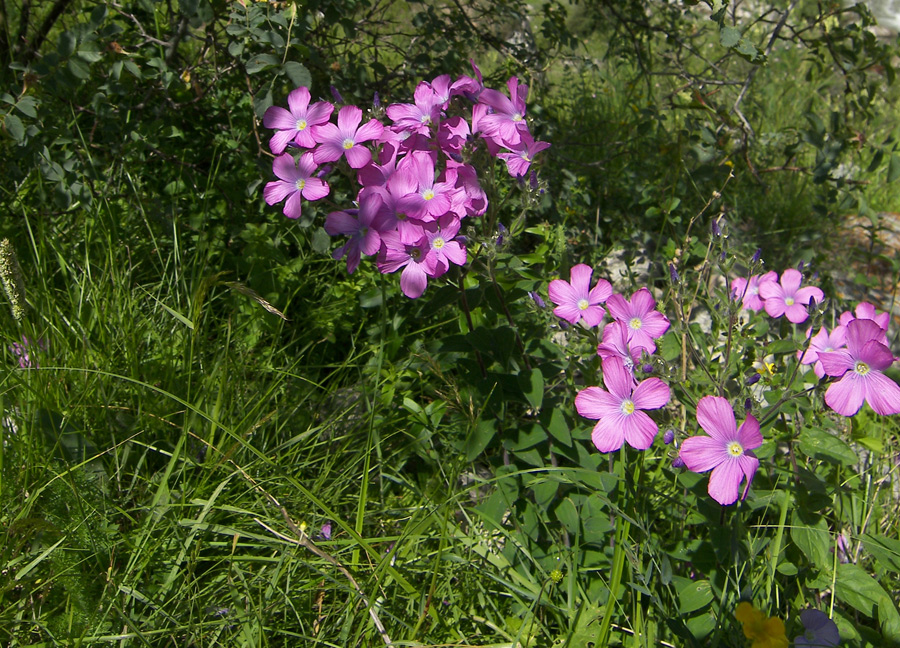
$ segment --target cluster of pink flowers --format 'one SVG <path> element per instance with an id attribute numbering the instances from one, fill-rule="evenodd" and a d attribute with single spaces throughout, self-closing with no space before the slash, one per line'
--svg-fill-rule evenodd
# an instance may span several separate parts
<path id="1" fill-rule="evenodd" d="M 276 156 L 272 168 L 279 180 L 266 184 L 263 197 L 270 206 L 285 200 L 284 212 L 290 219 L 301 216 L 301 199 L 319 200 L 331 190 L 325 179 L 332 165 L 342 159 L 355 173 L 360 186 L 354 208 L 329 213 L 324 229 L 331 235 L 348 237 L 333 254 L 335 259 L 346 257 L 348 273 L 357 269 L 361 255 L 376 255 L 379 271 L 389 274 L 400 270 L 402 292 L 413 299 L 424 293 L 429 278 L 441 277 L 453 265 L 464 265 L 468 254 L 458 234 L 463 219 L 484 214 L 488 203 L 474 167 L 465 161 L 481 141 L 491 155 L 504 160 L 511 176 L 522 179 L 528 176 L 534 156 L 550 144 L 533 140 L 525 120 L 527 88 L 514 77 L 507 82 L 509 95 L 484 86 L 480 72 L 473 62 L 476 77 L 461 76 L 454 82 L 447 74 L 419 84 L 414 93 L 414 103 L 388 105 L 385 111 L 389 124 L 373 118 L 363 123 L 363 111 L 349 104 L 339 109 L 335 125 L 331 120 L 335 106 L 323 100 L 312 104 L 309 90 L 302 86 L 288 95 L 288 109 L 273 105 L 264 116 L 264 126 L 278 130 L 269 143 Z M 454 100 L 471 106 L 463 114 L 452 111 Z"/>
<path id="2" fill-rule="evenodd" d="M 583 264 L 572 267 L 570 281 L 558 279 L 549 283 L 548 294 L 555 305 L 554 314 L 567 322 L 591 328 L 601 326 L 607 311 L 613 320 L 602 329 L 602 341 L 598 346 L 605 388 L 590 386 L 580 391 L 575 398 L 576 411 L 585 418 L 597 420 L 592 435 L 593 444 L 603 453 L 620 449 L 624 443 L 643 451 L 651 446 L 660 428 L 645 411 L 663 408 L 670 400 L 670 388 L 655 376 L 639 382 L 637 366 L 652 367 L 647 361 L 656 350 L 656 342 L 670 327 L 647 288 L 638 289 L 629 299 L 614 293 L 609 282 L 601 278 L 591 287 L 592 268 Z M 833 378 L 825 394 L 825 404 L 844 416 L 854 416 L 866 401 L 876 413 L 884 415 L 900 413 L 900 387 L 883 373 L 896 359 L 888 348 L 887 329 L 889 315 L 864 302 L 840 316 L 840 324 L 830 332 L 823 327 L 813 336 L 809 330 L 809 348 L 796 354 L 801 363 L 813 366 L 816 376 Z M 718 396 L 704 396 L 696 406 L 697 421 L 705 434 L 686 439 L 681 446 L 677 461 L 694 472 L 711 472 L 707 492 L 719 503 L 727 506 L 746 496 L 760 462 L 753 452 L 763 441 L 758 420 L 749 413 L 739 427 L 729 400 Z M 802 285 L 802 274 L 790 268 L 779 277 L 775 272 L 732 281 L 731 294 L 747 309 L 766 312 L 774 318 L 784 316 L 793 323 L 802 323 L 809 318 L 808 306 L 825 298 L 820 288 Z M 668 444 L 674 435 L 665 437 Z"/>
<path id="3" fill-rule="evenodd" d="M 896 361 L 888 346 L 887 329 L 890 318 L 889 313 L 878 313 L 872 303 L 860 302 L 853 312 L 843 312 L 838 323 L 830 332 L 823 326 L 814 336 L 811 329 L 806 332 L 810 340 L 807 350 L 797 353 L 802 364 L 812 364 L 816 376 L 821 379 L 827 376 L 839 379 L 830 384 L 825 394 L 825 404 L 843 416 L 854 416 L 866 401 L 880 415 L 900 414 L 900 386 L 882 373 Z M 731 284 L 732 297 L 740 300 L 744 308 L 756 311 L 765 310 L 772 318 L 784 316 L 793 323 L 803 323 L 809 318 L 807 307 L 811 301 L 821 302 L 825 296 L 819 288 L 811 286 L 801 287 L 802 275 L 797 269 L 783 271 L 780 283 L 776 272 L 769 272 L 763 275 L 734 279 Z"/>
<path id="4" fill-rule="evenodd" d="M 648 289 L 642 288 L 627 299 L 622 295 L 613 293 L 611 283 L 601 278 L 594 287 L 589 287 L 593 271 L 588 265 L 580 264 L 572 268 L 570 282 L 559 279 L 552 281 L 548 288 L 549 298 L 557 305 L 553 313 L 574 325 L 581 321 L 589 328 L 602 324 L 607 308 L 613 320 L 603 328 L 602 339 L 597 350 L 602 359 L 603 380 L 607 390 L 591 386 L 577 394 L 575 405 L 580 415 L 597 421 L 592 434 L 593 443 L 602 453 L 617 450 L 625 443 L 640 450 L 649 448 L 658 432 L 658 425 L 643 411 L 665 407 L 670 398 L 670 389 L 661 379 L 653 377 L 639 382 L 636 370 L 642 359 L 656 351 L 655 340 L 662 336 L 670 326 L 666 317 L 655 309 L 656 303 Z"/>

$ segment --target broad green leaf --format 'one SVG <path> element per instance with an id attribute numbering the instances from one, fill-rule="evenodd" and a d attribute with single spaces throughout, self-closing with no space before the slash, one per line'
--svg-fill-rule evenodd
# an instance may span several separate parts
<path id="1" fill-rule="evenodd" d="M 305 86 L 308 87 L 312 84 L 311 76 L 307 68 L 298 62 L 288 61 L 283 64 L 283 70 L 291 80 L 292 83 L 297 87 Z"/>
<path id="2" fill-rule="evenodd" d="M 791 537 L 795 544 L 817 570 L 831 569 L 831 560 L 829 554 L 831 546 L 831 540 L 826 521 L 822 517 L 815 525 L 811 526 L 803 522 L 799 514 L 795 510 L 791 517 Z"/>
<path id="3" fill-rule="evenodd" d="M 690 581 L 678 588 L 679 606 L 679 614 L 686 614 L 697 610 L 709 604 L 714 598 L 710 582 L 706 580 Z"/>
<path id="4" fill-rule="evenodd" d="M 518 381 L 525 397 L 534 410 L 539 410 L 543 401 L 544 381 L 542 373 L 539 369 L 535 368 L 528 371 L 523 371 L 518 374 Z"/>
<path id="5" fill-rule="evenodd" d="M 900 573 L 900 540 L 882 535 L 873 535 L 865 534 L 862 539 L 865 548 L 880 564 L 881 568 L 890 570 L 896 573 Z"/>
<path id="6" fill-rule="evenodd" d="M 255 74 L 267 68 L 279 65 L 279 61 L 275 56 L 268 54 L 260 54 L 251 58 L 246 64 L 246 72 L 249 74 Z"/>
<path id="7" fill-rule="evenodd" d="M 36 105 L 36 100 L 30 96 L 24 96 L 17 102 L 15 106 L 19 111 L 28 116 L 33 118 L 37 118 Z"/>
<path id="8" fill-rule="evenodd" d="M 851 563 L 838 565 L 837 576 L 834 586 L 834 593 L 840 600 L 873 619 L 877 617 L 885 638 L 894 641 L 900 640 L 900 616 L 895 603 L 876 580 L 860 567 Z"/>
<path id="9" fill-rule="evenodd" d="M 724 27 L 720 32 L 720 43 L 727 48 L 733 48 L 738 44 L 741 38 L 741 32 L 737 29 L 733 27 Z"/>
<path id="10" fill-rule="evenodd" d="M 25 132 L 24 126 L 20 119 L 13 115 L 10 114 L 5 116 L 4 121 L 4 126 L 6 130 L 13 139 L 18 142 L 22 142 L 24 140 Z"/>
<path id="11" fill-rule="evenodd" d="M 546 431 L 556 440 L 566 446 L 571 446 L 572 442 L 572 438 L 564 415 L 561 409 L 554 407 L 550 414 L 550 421 L 545 426 Z"/>
<path id="12" fill-rule="evenodd" d="M 819 428 L 808 427 L 800 434 L 799 445 L 800 451 L 808 457 L 831 462 L 836 461 L 843 465 L 852 465 L 858 462 L 858 456 L 842 439 Z"/>
<path id="13" fill-rule="evenodd" d="M 465 442 L 465 450 L 467 461 L 472 461 L 480 455 L 491 441 L 497 432 L 496 427 L 496 420 L 492 419 L 480 421 L 472 428 Z"/>
<path id="14" fill-rule="evenodd" d="M 565 527 L 568 532 L 573 534 L 577 532 L 580 520 L 577 508 L 570 498 L 566 497 L 559 503 L 554 511 L 557 520 Z"/>

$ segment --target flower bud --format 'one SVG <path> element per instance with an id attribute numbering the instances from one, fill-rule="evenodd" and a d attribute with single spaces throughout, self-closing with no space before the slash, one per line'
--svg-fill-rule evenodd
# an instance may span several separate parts
<path id="1" fill-rule="evenodd" d="M 761 248 L 758 248 L 754 254 L 751 260 L 751 264 L 755 264 L 759 262 L 761 257 Z"/>
<path id="2" fill-rule="evenodd" d="M 761 379 L 761 373 L 754 373 L 746 379 L 746 383 L 749 387 L 755 384 Z"/>
<path id="3" fill-rule="evenodd" d="M 644 374 L 649 374 L 653 372 L 654 368 L 652 364 L 647 363 L 642 366 L 642 370 Z"/>
<path id="4" fill-rule="evenodd" d="M 334 85 L 330 85 L 330 90 L 336 103 L 342 104 L 344 101 L 340 93 Z"/>
<path id="5" fill-rule="evenodd" d="M 536 291 L 529 291 L 528 294 L 529 296 L 539 308 L 545 308 L 546 304 L 541 297 Z"/>
<path id="6" fill-rule="evenodd" d="M 677 456 L 672 462 L 672 468 L 683 468 L 685 465 L 684 461 L 682 460 L 680 456 Z"/>
<path id="7" fill-rule="evenodd" d="M 674 283 L 678 283 L 680 278 L 676 268 L 675 268 L 674 264 L 670 263 L 669 262 L 668 267 L 671 280 Z"/>
<path id="8" fill-rule="evenodd" d="M 663 436 L 663 441 L 665 445 L 670 445 L 674 441 L 675 437 L 675 432 L 671 429 L 667 429 Z"/>

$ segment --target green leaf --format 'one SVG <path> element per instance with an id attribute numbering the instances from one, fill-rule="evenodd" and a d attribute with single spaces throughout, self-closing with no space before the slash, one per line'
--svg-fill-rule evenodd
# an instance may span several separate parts
<path id="1" fill-rule="evenodd" d="M 900 178 L 900 155 L 896 154 L 892 154 L 888 164 L 887 179 L 888 182 L 893 182 Z"/>
<path id="2" fill-rule="evenodd" d="M 882 569 L 887 569 L 896 573 L 900 573 L 900 540 L 881 535 L 873 535 L 866 534 L 862 538 L 865 549 L 879 562 Z"/>
<path id="3" fill-rule="evenodd" d="M 559 522 L 565 527 L 568 532 L 573 534 L 578 531 L 580 519 L 577 508 L 570 498 L 566 496 L 557 506 L 554 513 Z"/>
<path id="4" fill-rule="evenodd" d="M 518 374 L 518 381 L 524 395 L 528 402 L 534 410 L 539 410 L 543 400 L 544 383 L 543 376 L 539 369 L 535 368 L 527 372 L 523 371 Z"/>
<path id="5" fill-rule="evenodd" d="M 65 31 L 60 36 L 57 45 L 57 52 L 61 58 L 67 58 L 73 53 L 77 44 L 77 40 L 74 34 L 69 31 Z"/>
<path id="6" fill-rule="evenodd" d="M 831 562 L 829 555 L 831 541 L 827 525 L 823 517 L 813 526 L 804 523 L 798 513 L 794 511 L 791 518 L 791 536 L 794 543 L 807 558 L 812 565 L 819 570 L 830 568 Z"/>
<path id="7" fill-rule="evenodd" d="M 311 76 L 307 68 L 298 62 L 290 61 L 284 62 L 283 69 L 284 73 L 288 76 L 293 84 L 297 87 L 305 86 L 308 87 L 312 84 Z"/>
<path id="8" fill-rule="evenodd" d="M 714 597 L 709 580 L 702 580 L 698 581 L 690 581 L 678 589 L 679 603 L 679 614 L 686 614 L 698 610 L 711 602 Z"/>
<path id="9" fill-rule="evenodd" d="M 17 117 L 10 114 L 5 117 L 4 122 L 4 126 L 6 130 L 13 139 L 18 142 L 23 142 L 25 135 L 25 130 L 22 121 Z"/>
<path id="10" fill-rule="evenodd" d="M 894 641 L 900 640 L 900 615 L 894 602 L 877 581 L 857 565 L 850 563 L 838 565 L 834 588 L 834 594 L 842 601 L 871 618 L 878 618 L 885 638 Z"/>
<path id="11" fill-rule="evenodd" d="M 800 435 L 799 446 L 800 451 L 809 457 L 830 462 L 836 461 L 843 465 L 854 465 L 858 460 L 858 456 L 845 442 L 838 437 L 818 428 L 807 427 Z"/>
<path id="12" fill-rule="evenodd" d="M 90 78 L 90 70 L 88 66 L 78 58 L 70 58 L 67 65 L 67 68 L 72 75 L 78 79 L 82 80 L 86 80 Z"/>
<path id="13" fill-rule="evenodd" d="M 497 433 L 496 426 L 496 420 L 492 419 L 480 421 L 473 427 L 468 436 L 465 443 L 465 450 L 467 461 L 472 461 L 481 454 Z"/>
<path id="14" fill-rule="evenodd" d="M 33 97 L 28 96 L 24 96 L 17 102 L 15 106 L 19 111 L 28 116 L 33 118 L 37 117 L 36 107 L 37 103 Z"/>
<path id="15" fill-rule="evenodd" d="M 279 65 L 279 61 L 275 56 L 268 54 L 260 54 L 253 57 L 246 63 L 246 72 L 249 74 L 255 74 L 270 67 Z"/>
<path id="16" fill-rule="evenodd" d="M 727 48 L 733 48 L 738 44 L 741 38 L 741 33 L 737 28 L 731 27 L 724 27 L 720 32 L 720 43 Z"/>
<path id="17" fill-rule="evenodd" d="M 561 409 L 553 408 L 550 414 L 550 421 L 544 425 L 547 432 L 556 440 L 566 446 L 571 446 L 572 442 L 572 438 L 564 415 Z"/>

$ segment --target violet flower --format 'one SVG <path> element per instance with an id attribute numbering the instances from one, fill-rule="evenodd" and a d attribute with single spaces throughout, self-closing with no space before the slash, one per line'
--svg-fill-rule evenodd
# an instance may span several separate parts
<path id="1" fill-rule="evenodd" d="M 590 289 L 590 282 L 593 270 L 589 265 L 580 264 L 571 268 L 570 283 L 560 279 L 551 281 L 548 287 L 549 296 L 552 302 L 558 306 L 553 310 L 556 316 L 573 324 L 577 323 L 583 319 L 588 328 L 599 325 L 605 314 L 605 310 L 600 305 L 607 301 L 612 294 L 612 288 L 610 283 L 604 279 L 600 278 L 594 288 Z"/>

